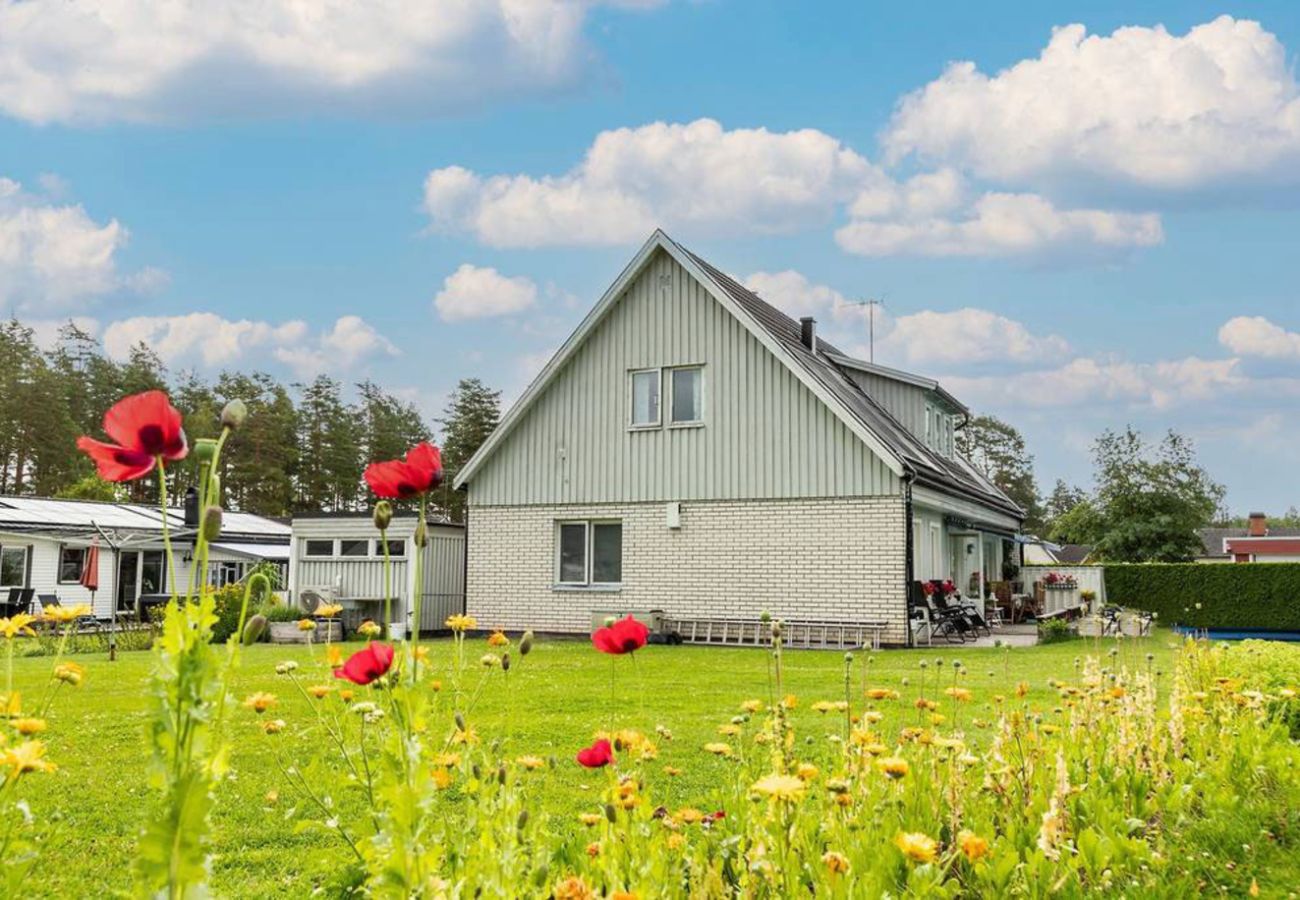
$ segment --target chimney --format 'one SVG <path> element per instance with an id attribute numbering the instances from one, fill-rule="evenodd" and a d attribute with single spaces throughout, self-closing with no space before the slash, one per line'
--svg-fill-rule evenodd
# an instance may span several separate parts
<path id="1" fill-rule="evenodd" d="M 1268 533 L 1267 520 L 1266 515 L 1262 512 L 1252 512 L 1249 514 L 1248 527 L 1248 536 L 1253 537 L 1265 537 Z"/>
<path id="2" fill-rule="evenodd" d="M 186 528 L 197 528 L 199 524 L 199 515 L 200 517 L 198 492 L 195 487 L 191 486 L 187 490 L 184 496 L 183 506 L 184 518 L 184 524 Z"/>
<path id="3" fill-rule="evenodd" d="M 802 344 L 811 351 L 815 351 L 816 347 L 816 337 L 815 330 L 816 320 L 812 317 L 802 317 L 800 320 L 800 335 Z"/>

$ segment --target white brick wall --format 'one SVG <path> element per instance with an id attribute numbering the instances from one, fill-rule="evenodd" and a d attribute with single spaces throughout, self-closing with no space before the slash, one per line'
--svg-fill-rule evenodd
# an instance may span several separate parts
<path id="1" fill-rule="evenodd" d="M 890 622 L 886 642 L 903 643 L 906 637 L 904 505 L 901 496 L 814 499 L 682 502 L 680 531 L 667 529 L 664 503 L 470 507 L 468 526 L 468 609 L 484 627 L 566 632 L 588 632 L 591 611 L 664 609 L 668 614 L 755 618 L 763 609 L 784 618 Z M 623 524 L 622 589 L 616 592 L 555 589 L 554 564 L 557 519 L 620 518 Z"/>

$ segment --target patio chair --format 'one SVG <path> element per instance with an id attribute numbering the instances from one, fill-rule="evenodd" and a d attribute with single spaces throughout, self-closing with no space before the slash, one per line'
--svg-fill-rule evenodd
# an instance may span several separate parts
<path id="1" fill-rule="evenodd" d="M 976 637 L 979 629 L 983 629 L 991 637 L 991 630 L 983 612 L 975 602 L 958 594 L 955 603 L 949 604 L 962 612 L 970 624 Z"/>
<path id="2" fill-rule="evenodd" d="M 30 614 L 35 596 L 35 588 L 29 587 L 23 588 L 18 602 L 20 612 Z"/>
<path id="3" fill-rule="evenodd" d="M 0 604 L 0 617 L 11 618 L 15 615 L 24 611 L 21 602 L 24 588 L 10 588 L 6 600 Z"/>
<path id="4" fill-rule="evenodd" d="M 951 643 L 965 642 L 968 634 L 974 637 L 974 626 L 960 608 L 946 604 L 936 595 L 927 596 L 920 582 L 915 582 L 914 593 L 918 598 L 917 605 L 925 609 L 932 625 L 931 632 L 933 636 L 942 636 Z"/>

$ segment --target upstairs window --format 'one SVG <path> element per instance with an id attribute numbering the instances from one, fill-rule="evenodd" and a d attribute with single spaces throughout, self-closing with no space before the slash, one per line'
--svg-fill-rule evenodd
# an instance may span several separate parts
<path id="1" fill-rule="evenodd" d="M 671 424 L 696 424 L 702 421 L 702 367 L 682 367 L 670 369 L 671 387 Z"/>
<path id="2" fill-rule="evenodd" d="M 304 551 L 304 555 L 308 557 L 332 557 L 334 554 L 334 544 L 333 540 L 323 539 L 309 539 L 305 541 Z"/>
<path id="3" fill-rule="evenodd" d="M 660 386 L 661 378 L 659 369 L 652 369 L 631 372 L 631 426 L 636 427 L 655 427 L 660 425 Z"/>
<path id="4" fill-rule="evenodd" d="M 340 556 L 347 557 L 366 557 L 368 554 L 369 542 L 365 539 L 344 539 L 340 541 Z"/>

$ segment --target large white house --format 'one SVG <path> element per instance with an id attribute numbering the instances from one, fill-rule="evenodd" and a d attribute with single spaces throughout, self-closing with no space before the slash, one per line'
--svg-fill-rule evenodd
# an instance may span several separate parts
<path id="1" fill-rule="evenodd" d="M 956 453 L 954 436 L 970 413 L 934 380 L 855 360 L 816 336 L 813 319 L 794 320 L 657 230 L 458 475 L 455 485 L 468 491 L 467 608 L 483 626 L 579 632 L 589 629 L 593 612 L 663 610 L 668 616 L 755 619 L 764 611 L 789 619 L 882 623 L 887 643 L 909 642 L 907 603 L 913 581 L 950 577 L 965 589 L 1001 577 L 1002 558 L 1022 519 L 1022 510 Z"/>
<path id="2" fill-rule="evenodd" d="M 99 542 L 99 589 L 93 595 L 94 615 L 107 619 L 116 613 L 134 613 L 138 597 L 168 593 L 171 583 L 163 541 L 162 517 L 158 507 L 131 504 L 51 499 L 21 496 L 0 496 L 0 600 L 6 600 L 15 590 L 26 591 L 41 604 L 56 602 L 63 605 L 91 604 L 92 595 L 80 582 L 88 546 Z M 249 513 L 225 512 L 221 537 L 209 547 L 209 583 L 221 585 L 242 579 L 251 566 L 270 561 L 287 575 L 290 545 L 289 525 Z M 176 563 L 176 582 L 184 592 L 192 570 L 194 527 L 186 524 L 184 510 L 177 508 L 169 512 L 169 524 Z"/>

